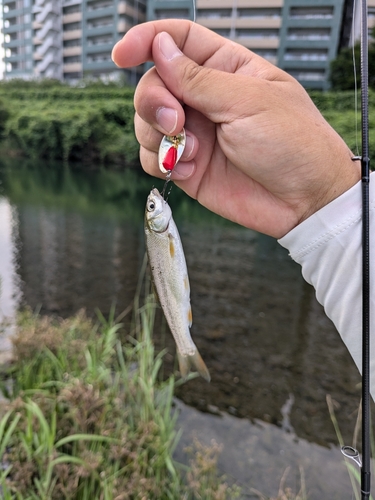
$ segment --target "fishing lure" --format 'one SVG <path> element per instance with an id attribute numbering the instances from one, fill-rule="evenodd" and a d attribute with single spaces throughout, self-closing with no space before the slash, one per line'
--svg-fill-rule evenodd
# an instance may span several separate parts
<path id="1" fill-rule="evenodd" d="M 177 164 L 181 157 L 185 148 L 186 142 L 186 137 L 185 130 L 183 129 L 179 134 L 172 136 L 165 135 L 162 139 L 159 148 L 158 160 L 159 164 L 159 168 L 162 173 L 166 173 L 169 178 L 171 174 L 176 164 Z"/>

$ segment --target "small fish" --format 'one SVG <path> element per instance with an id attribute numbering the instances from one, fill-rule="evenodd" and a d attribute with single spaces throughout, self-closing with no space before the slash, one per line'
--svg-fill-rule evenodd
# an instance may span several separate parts
<path id="1" fill-rule="evenodd" d="M 172 217 L 171 208 L 161 195 L 157 189 L 153 189 L 148 196 L 145 213 L 145 230 L 147 251 L 150 264 L 153 282 L 163 311 L 176 343 L 181 375 L 185 378 L 188 374 L 191 368 L 195 368 L 202 377 L 210 382 L 210 374 L 193 341 L 190 334 L 190 328 L 192 324 L 192 315 L 190 301 L 190 288 L 186 263 L 181 240 L 175 223 Z"/>

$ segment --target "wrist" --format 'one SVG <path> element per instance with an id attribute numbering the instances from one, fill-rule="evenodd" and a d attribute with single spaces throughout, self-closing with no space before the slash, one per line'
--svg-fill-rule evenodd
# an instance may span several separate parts
<path id="1" fill-rule="evenodd" d="M 361 164 L 359 160 L 353 160 L 354 155 L 349 150 L 343 157 L 336 159 L 335 164 L 327 176 L 326 174 L 325 184 L 320 186 L 320 189 L 316 190 L 310 200 L 309 204 L 301 214 L 298 221 L 297 226 L 318 211 L 342 195 L 360 181 L 361 177 Z"/>

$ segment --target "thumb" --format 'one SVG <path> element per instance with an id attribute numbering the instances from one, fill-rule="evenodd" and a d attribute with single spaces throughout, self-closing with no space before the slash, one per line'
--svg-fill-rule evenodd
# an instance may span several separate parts
<path id="1" fill-rule="evenodd" d="M 219 123 L 228 120 L 228 110 L 236 108 L 235 104 L 240 101 L 241 91 L 240 85 L 244 77 L 237 74 L 235 79 L 233 74 L 206 66 L 207 61 L 201 65 L 184 55 L 167 32 L 161 32 L 154 39 L 152 51 L 153 58 L 157 72 L 170 92 L 183 103 L 199 111 L 213 121 Z"/>

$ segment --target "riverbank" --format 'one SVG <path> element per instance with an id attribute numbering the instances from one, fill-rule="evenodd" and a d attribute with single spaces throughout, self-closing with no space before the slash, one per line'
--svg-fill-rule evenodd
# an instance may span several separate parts
<path id="1" fill-rule="evenodd" d="M 176 382 L 172 375 L 163 382 L 159 376 L 163 354 L 155 355 L 151 338 L 155 308 L 151 298 L 147 298 L 144 306 L 139 308 L 133 319 L 133 330 L 123 345 L 120 340 L 122 325 L 112 317 L 107 320 L 99 314 L 99 321 L 93 323 L 82 311 L 70 319 L 63 320 L 39 316 L 27 311 L 20 314 L 13 343 L 14 361 L 6 371 L 2 370 L 2 390 L 8 401 L 3 405 L 0 426 L 0 453 L 2 460 L 0 483 L 3 500 L 32 498 L 47 499 L 147 499 L 192 499 L 222 500 L 239 498 L 238 487 L 229 487 L 222 478 L 218 478 L 216 466 L 219 449 L 217 445 L 206 446 L 199 443 L 190 443 L 191 462 L 189 467 L 183 467 L 172 458 L 179 436 L 176 427 L 177 411 L 174 410 L 173 395 Z"/>
<path id="2" fill-rule="evenodd" d="M 133 128 L 134 109 L 133 105 L 134 89 L 130 87 L 88 81 L 74 87 L 52 80 L 31 81 L 14 80 L 0 82 L 0 150 L 3 155 L 30 158 L 82 163 L 88 168 L 98 168 L 104 165 L 123 169 L 135 164 L 138 159 L 138 147 Z M 341 135 L 352 150 L 357 152 L 360 135 L 360 113 L 355 114 L 355 97 L 352 92 L 320 92 L 314 91 L 309 94 L 324 116 L 336 131 Z M 375 128 L 370 122 L 370 155 L 375 155 Z M 370 114 L 375 105 L 375 93 L 370 92 L 369 98 Z"/>

